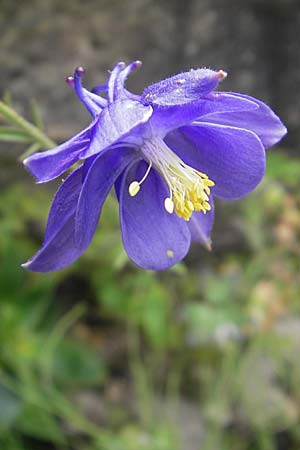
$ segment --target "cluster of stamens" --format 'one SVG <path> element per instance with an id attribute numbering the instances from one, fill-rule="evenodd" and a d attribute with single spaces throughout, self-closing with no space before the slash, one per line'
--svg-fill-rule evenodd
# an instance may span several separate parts
<path id="1" fill-rule="evenodd" d="M 147 171 L 140 181 L 133 181 L 129 186 L 129 193 L 132 197 L 138 194 L 142 183 L 146 180 L 152 166 L 163 176 L 169 188 L 170 194 L 164 201 L 164 206 L 167 212 L 171 214 L 175 212 L 182 219 L 189 221 L 194 211 L 200 211 L 205 213 L 211 209 L 209 202 L 210 189 L 215 183 L 205 174 L 200 172 L 186 164 L 160 139 L 150 139 L 144 145 L 142 149 L 144 154 L 150 162 Z"/>
<path id="2" fill-rule="evenodd" d="M 189 221 L 194 211 L 202 211 L 204 214 L 212 208 L 209 203 L 210 187 L 214 186 L 214 182 L 207 177 L 207 175 L 192 168 L 181 162 L 179 173 L 178 168 L 168 167 L 171 174 L 168 178 L 167 182 L 170 188 L 170 197 L 166 197 L 164 204 L 165 208 L 170 214 L 174 212 L 184 220 Z"/>

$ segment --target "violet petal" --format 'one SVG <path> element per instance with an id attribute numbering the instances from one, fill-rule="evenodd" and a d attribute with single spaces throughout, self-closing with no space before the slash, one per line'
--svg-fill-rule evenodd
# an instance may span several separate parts
<path id="1" fill-rule="evenodd" d="M 135 149 L 125 148 L 105 149 L 92 163 L 85 177 L 79 198 L 76 213 L 75 236 L 76 245 L 85 248 L 89 243 L 96 229 L 99 219 L 104 201 L 116 179 L 130 162 L 135 160 L 136 154 Z"/>
<path id="2" fill-rule="evenodd" d="M 116 143 L 129 141 L 129 143 L 138 145 L 142 143 L 141 137 L 138 129 L 148 121 L 152 114 L 152 110 L 151 106 L 145 106 L 138 102 L 130 100 L 126 100 L 118 100 L 107 106 L 100 115 L 98 124 L 93 135 L 89 146 L 84 153 L 84 158 L 89 157 Z"/>

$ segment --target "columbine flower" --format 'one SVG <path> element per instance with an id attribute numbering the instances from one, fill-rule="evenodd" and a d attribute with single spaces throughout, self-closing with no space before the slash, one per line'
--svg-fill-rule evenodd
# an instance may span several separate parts
<path id="1" fill-rule="evenodd" d="M 227 76 L 223 70 L 198 69 L 179 74 L 150 86 L 139 96 L 131 93 L 123 87 L 127 76 L 142 64 L 138 60 L 126 66 L 122 62 L 116 65 L 110 74 L 107 85 L 98 86 L 90 92 L 82 87 L 81 80 L 84 70 L 78 67 L 73 77 L 68 77 L 67 81 L 73 88 L 92 116 L 92 122 L 87 128 L 66 142 L 48 151 L 34 154 L 23 162 L 40 183 L 49 181 L 59 176 L 77 161 L 81 161 L 81 165 L 71 172 L 56 193 L 49 214 L 44 243 L 38 253 L 24 265 L 27 269 L 43 272 L 58 270 L 72 263 L 86 250 L 96 230 L 103 203 L 113 185 L 120 205 L 120 223 L 124 247 L 129 257 L 138 265 L 146 269 L 166 269 L 185 257 L 192 239 L 208 245 L 213 222 L 213 195 L 227 199 L 237 199 L 252 191 L 262 178 L 265 170 L 265 149 L 279 141 L 287 131 L 271 109 L 263 103 L 249 96 L 228 92 L 212 92 L 218 83 Z M 107 98 L 99 96 L 103 92 Z"/>

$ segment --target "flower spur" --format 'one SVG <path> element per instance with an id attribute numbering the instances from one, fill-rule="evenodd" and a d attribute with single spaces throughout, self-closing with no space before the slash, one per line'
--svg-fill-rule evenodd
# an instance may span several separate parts
<path id="1" fill-rule="evenodd" d="M 213 91 L 226 76 L 224 70 L 197 69 L 182 73 L 149 86 L 141 95 L 132 94 L 124 86 L 125 80 L 131 72 L 141 66 L 141 61 L 135 61 L 130 64 L 118 63 L 110 73 L 107 84 L 95 87 L 91 92 L 82 86 L 83 67 L 76 68 L 73 78 L 68 76 L 67 81 L 92 116 L 92 120 L 89 126 L 66 142 L 50 150 L 34 154 L 25 160 L 24 164 L 40 183 L 49 181 L 61 175 L 76 162 L 80 162 L 79 166 L 69 174 L 56 193 L 50 209 L 43 246 L 32 259 L 23 265 L 26 269 L 42 272 L 58 270 L 72 263 L 86 250 L 96 230 L 104 200 L 114 185 L 119 203 L 120 224 L 124 248 L 129 256 L 139 267 L 156 270 L 167 269 L 185 257 L 193 239 L 209 246 L 214 213 L 212 195 L 227 199 L 237 199 L 251 192 L 263 177 L 265 169 L 265 149 L 277 143 L 286 133 L 285 127 L 269 107 L 257 99 L 237 93 Z"/>

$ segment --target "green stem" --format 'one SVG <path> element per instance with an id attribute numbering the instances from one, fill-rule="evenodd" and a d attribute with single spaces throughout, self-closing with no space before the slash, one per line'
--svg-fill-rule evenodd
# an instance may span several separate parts
<path id="1" fill-rule="evenodd" d="M 15 111 L 11 107 L 0 101 L 0 113 L 8 120 L 19 126 L 23 130 L 44 148 L 51 148 L 57 144 L 49 138 L 40 130 L 22 117 Z"/>

